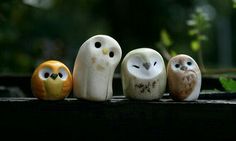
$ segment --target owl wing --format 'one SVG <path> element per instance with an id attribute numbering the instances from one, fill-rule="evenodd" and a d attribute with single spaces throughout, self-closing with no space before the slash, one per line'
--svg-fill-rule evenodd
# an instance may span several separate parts
<path id="1" fill-rule="evenodd" d="M 182 80 L 182 84 L 183 86 L 180 92 L 180 95 L 182 98 L 183 99 L 187 98 L 192 92 L 196 84 L 196 75 L 195 75 L 192 73 L 188 74 L 184 76 L 183 76 Z"/>
<path id="2" fill-rule="evenodd" d="M 44 84 L 41 80 L 37 80 L 39 81 L 36 81 L 32 82 L 34 81 L 30 82 L 33 84 L 31 86 L 34 91 L 33 90 L 33 94 L 41 99 L 46 96 L 46 92 Z M 36 79 L 41 79 L 39 78 L 38 78 Z"/>
<path id="3" fill-rule="evenodd" d="M 196 84 L 196 76 L 197 78 L 196 74 L 192 73 L 184 73 L 184 75 L 181 74 L 181 78 L 180 76 L 179 78 L 180 74 L 176 75 L 172 75 L 171 79 L 176 80 L 174 81 L 168 81 L 170 86 L 169 88 L 170 88 L 171 97 L 175 100 L 179 101 L 179 100 L 181 101 L 187 98 L 192 92 L 193 91 Z"/>
<path id="4" fill-rule="evenodd" d="M 79 78 L 80 76 L 80 82 L 79 80 L 80 84 L 80 87 L 79 88 L 81 89 L 80 93 L 81 91 L 80 95 L 81 93 L 82 97 L 87 97 L 88 82 L 88 70 L 89 72 L 88 67 L 85 67 L 80 70 L 83 71 L 82 73 L 80 72 L 77 73 L 81 74 L 79 73 L 83 74 L 78 76 Z"/>
<path id="5" fill-rule="evenodd" d="M 86 64 L 81 64 L 83 63 L 83 59 L 77 57 L 75 63 L 73 73 L 73 85 L 74 95 L 77 97 L 86 97 L 87 91 L 87 84 L 88 68 L 84 65 Z"/>
<path id="6" fill-rule="evenodd" d="M 68 96 L 69 95 L 72 88 L 72 84 L 71 81 L 72 83 L 72 78 L 70 77 L 66 78 L 69 80 L 64 81 L 62 89 L 62 93 L 66 95 L 64 96 Z"/>

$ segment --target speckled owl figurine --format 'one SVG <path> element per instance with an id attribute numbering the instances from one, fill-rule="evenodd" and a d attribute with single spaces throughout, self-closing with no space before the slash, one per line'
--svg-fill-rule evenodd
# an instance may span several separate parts
<path id="1" fill-rule="evenodd" d="M 174 101 L 194 101 L 198 99 L 200 93 L 201 83 L 201 73 L 197 63 L 196 63 L 194 59 L 187 55 L 181 54 L 174 57 L 169 60 L 167 68 L 168 84 L 170 95 Z"/>
<path id="2" fill-rule="evenodd" d="M 69 69 L 68 69 L 66 65 L 58 61 L 54 60 L 50 60 L 42 63 L 36 68 L 32 75 L 31 80 L 31 86 L 33 95 L 38 98 L 42 100 L 62 100 L 67 97 L 70 93 L 72 89 L 72 76 Z"/>
<path id="3" fill-rule="evenodd" d="M 139 100 L 149 100 L 160 99 L 163 95 L 165 91 L 166 87 L 166 82 L 167 80 L 165 64 L 163 59 L 161 55 L 156 51 L 152 49 L 148 48 L 139 48 L 141 49 L 136 49 L 129 52 L 122 61 L 121 68 L 122 83 L 123 91 L 124 95 L 129 98 Z"/>
<path id="4" fill-rule="evenodd" d="M 87 100 L 94 101 L 105 101 L 111 99 L 113 95 L 112 83 L 113 79 L 114 72 L 117 66 L 120 61 L 122 55 L 122 51 L 117 41 L 111 37 L 106 35 L 95 35 L 83 43 L 79 50 L 74 64 L 73 77 L 74 96 L 80 98 Z"/>

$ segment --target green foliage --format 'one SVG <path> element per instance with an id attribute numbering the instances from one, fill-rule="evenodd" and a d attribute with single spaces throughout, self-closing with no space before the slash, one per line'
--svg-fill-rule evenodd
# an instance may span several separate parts
<path id="1" fill-rule="evenodd" d="M 236 81 L 231 78 L 227 78 L 226 76 L 221 76 L 219 79 L 219 80 L 223 87 L 226 91 L 235 92 L 236 92 Z"/>
<path id="2" fill-rule="evenodd" d="M 200 42 L 197 40 L 193 40 L 191 43 L 191 49 L 196 52 L 201 48 Z"/>
<path id="3" fill-rule="evenodd" d="M 187 21 L 187 25 L 190 27 L 188 32 L 189 36 L 193 37 L 193 39 L 190 44 L 192 51 L 196 52 L 200 50 L 202 47 L 201 45 L 204 40 L 205 42 L 208 38 L 207 37 L 206 31 L 210 28 L 210 19 L 207 13 L 200 7 L 199 6 L 191 16 L 191 18 Z"/>
<path id="4" fill-rule="evenodd" d="M 89 1 L 81 0 L 73 0 L 69 2 L 58 0 L 44 0 L 46 1 L 38 0 L 33 1 L 31 0 L 8 0 L 6 1 L 1 1 L 0 6 L 0 59 L 4 61 L 0 65 L 0 73 L 29 73 L 35 68 L 37 64 L 46 59 L 53 59 L 60 60 L 64 62 L 68 61 L 67 65 L 72 66 L 74 58 L 77 52 L 79 47 L 84 40 L 93 35 L 99 33 L 108 34 L 111 26 L 107 23 L 105 18 L 101 18 L 95 11 L 99 11 L 94 7 L 98 2 L 93 0 Z"/>
<path id="5" fill-rule="evenodd" d="M 236 0 L 232 0 L 233 4 L 233 8 L 236 8 Z"/>
<path id="6" fill-rule="evenodd" d="M 172 48 L 173 42 L 171 38 L 170 37 L 169 33 L 164 29 L 163 28 L 160 32 L 160 41 L 156 43 L 157 50 L 158 48 L 166 60 L 169 60 L 171 57 L 176 55 L 177 54 Z"/>
<path id="7" fill-rule="evenodd" d="M 162 42 L 164 46 L 169 47 L 172 45 L 172 40 L 171 40 L 169 35 L 167 31 L 164 29 L 162 29 L 160 34 L 161 38 L 161 42 Z"/>
<path id="8" fill-rule="evenodd" d="M 173 50 L 171 50 L 170 53 L 171 56 L 176 56 L 177 54 L 177 52 Z"/>
<path id="9" fill-rule="evenodd" d="M 142 46 L 148 46 L 156 41 L 158 36 L 158 41 L 157 45 L 159 50 L 163 51 L 166 57 L 175 56 L 177 52 L 188 53 L 186 54 L 193 55 L 204 46 L 203 42 L 209 37 L 206 33 L 210 26 L 210 19 L 204 10 L 197 8 L 189 18 L 188 11 L 200 3 L 203 7 L 209 5 L 214 6 L 217 15 L 221 15 L 224 18 L 232 20 L 232 26 L 235 21 L 231 14 L 224 14 L 229 12 L 233 1 L 235 5 L 235 0 L 225 1 L 221 0 L 215 1 L 184 1 L 180 0 L 172 1 L 165 0 L 135 1 L 136 2 L 115 0 L 114 1 L 104 0 L 99 1 L 95 0 L 72 0 L 68 1 L 58 0 L 1 0 L 0 5 L 0 59 L 3 60 L 0 66 L 0 73 L 31 73 L 37 64 L 46 59 L 55 59 L 63 61 L 71 68 L 73 67 L 73 62 L 77 53 L 78 49 L 84 41 L 93 35 L 98 34 L 107 34 L 115 38 L 121 45 L 124 54 L 133 49 Z M 218 33 L 213 35 L 218 37 L 210 39 L 213 44 L 209 44 L 208 51 L 214 46 L 216 41 L 221 34 Z M 191 44 L 192 52 L 185 48 L 189 46 L 190 38 L 192 42 Z M 208 58 L 216 58 L 214 54 L 212 53 Z M 188 26 L 185 24 L 188 19 Z M 234 27 L 231 32 L 234 33 Z M 162 29 L 164 27 L 169 30 Z"/>

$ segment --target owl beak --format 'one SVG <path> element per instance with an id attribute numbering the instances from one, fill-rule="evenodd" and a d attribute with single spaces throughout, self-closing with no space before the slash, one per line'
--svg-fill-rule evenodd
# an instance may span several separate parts
<path id="1" fill-rule="evenodd" d="M 57 78 L 58 74 L 56 74 L 52 73 L 50 77 L 54 80 Z"/>
<path id="2" fill-rule="evenodd" d="M 109 51 L 109 49 L 107 48 L 103 48 L 102 51 L 104 55 L 107 55 Z"/>
<path id="3" fill-rule="evenodd" d="M 186 66 L 182 66 L 180 69 L 180 70 L 185 71 L 187 70 L 187 67 Z"/>
<path id="4" fill-rule="evenodd" d="M 145 69 L 149 70 L 150 66 L 150 63 L 143 63 L 143 65 L 145 68 Z"/>

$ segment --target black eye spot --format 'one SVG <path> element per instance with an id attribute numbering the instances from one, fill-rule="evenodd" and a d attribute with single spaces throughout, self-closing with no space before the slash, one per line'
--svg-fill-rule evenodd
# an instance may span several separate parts
<path id="1" fill-rule="evenodd" d="M 62 73 L 58 73 L 59 77 L 62 78 L 63 77 Z"/>
<path id="2" fill-rule="evenodd" d="M 99 42 L 95 42 L 95 46 L 96 48 L 100 48 L 101 47 L 101 43 Z"/>
<path id="3" fill-rule="evenodd" d="M 192 62 L 187 62 L 187 65 L 191 66 L 192 64 Z"/>
<path id="4" fill-rule="evenodd" d="M 178 68 L 181 66 L 179 64 L 175 64 L 175 67 Z"/>
<path id="5" fill-rule="evenodd" d="M 154 67 L 157 63 L 158 62 L 154 62 Z"/>
<path id="6" fill-rule="evenodd" d="M 45 72 L 44 75 L 45 78 L 48 78 L 50 74 L 47 72 Z"/>
<path id="7" fill-rule="evenodd" d="M 109 55 L 111 58 L 114 57 L 114 52 L 111 51 L 109 54 Z"/>
<path id="8" fill-rule="evenodd" d="M 136 65 L 131 65 L 134 67 L 139 69 L 140 67 Z"/>

